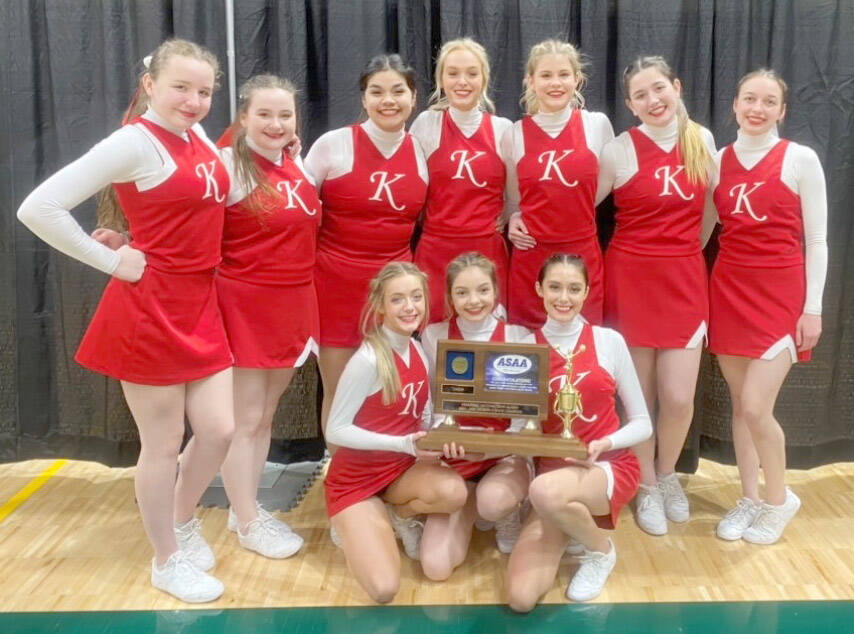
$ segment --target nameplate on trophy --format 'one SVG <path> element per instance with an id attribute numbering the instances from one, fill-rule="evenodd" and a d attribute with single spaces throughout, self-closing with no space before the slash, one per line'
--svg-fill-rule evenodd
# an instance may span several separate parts
<path id="1" fill-rule="evenodd" d="M 548 378 L 549 366 L 549 352 L 547 346 L 539 344 L 526 344 L 440 340 L 437 348 L 435 410 L 439 413 L 460 416 L 543 419 L 548 418 L 549 406 Z"/>

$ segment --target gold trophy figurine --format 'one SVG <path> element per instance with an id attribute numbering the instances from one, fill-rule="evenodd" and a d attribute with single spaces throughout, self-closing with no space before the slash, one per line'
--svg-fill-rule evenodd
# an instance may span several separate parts
<path id="1" fill-rule="evenodd" d="M 564 357 L 565 361 L 564 369 L 566 381 L 554 398 L 553 411 L 562 419 L 564 428 L 560 436 L 565 439 L 574 439 L 571 429 L 571 424 L 574 419 L 583 412 L 581 394 L 574 385 L 572 379 L 573 366 L 572 359 L 583 352 L 586 347 L 582 344 L 575 353 L 563 354 L 558 346 L 554 346 L 557 353 Z"/>

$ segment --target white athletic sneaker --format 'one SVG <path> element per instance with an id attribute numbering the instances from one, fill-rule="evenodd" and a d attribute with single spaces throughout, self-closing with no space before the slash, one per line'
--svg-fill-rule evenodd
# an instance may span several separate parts
<path id="1" fill-rule="evenodd" d="M 224 590 L 223 584 L 217 579 L 200 570 L 194 565 L 186 552 L 179 549 L 168 558 L 161 568 L 156 565 L 156 560 L 152 558 L 151 573 L 151 582 L 153 586 L 185 602 L 192 603 L 200 603 L 213 601 L 220 597 Z"/>
<path id="2" fill-rule="evenodd" d="M 785 527 L 800 508 L 801 502 L 791 489 L 786 487 L 786 501 L 781 505 L 771 505 L 765 502 L 760 503 L 760 508 L 752 524 L 744 531 L 742 538 L 747 542 L 766 545 L 774 543 L 779 540 Z"/>
<path id="3" fill-rule="evenodd" d="M 178 543 L 179 549 L 185 552 L 194 566 L 203 572 L 211 570 L 215 565 L 215 557 L 210 547 L 204 538 L 201 532 L 201 523 L 199 519 L 195 517 L 182 526 L 175 526 L 174 529 L 175 536 Z"/>
<path id="4" fill-rule="evenodd" d="M 581 563 L 567 588 L 566 595 L 570 600 L 578 602 L 588 601 L 598 596 L 601 592 L 616 562 L 616 550 L 613 543 L 609 538 L 610 550 L 607 554 L 585 549 L 579 558 Z"/>
<path id="5" fill-rule="evenodd" d="M 337 548 L 342 549 L 342 541 L 339 535 L 333 526 L 330 525 L 329 534 L 330 534 L 330 538 L 332 542 Z"/>
<path id="6" fill-rule="evenodd" d="M 303 538 L 296 534 L 286 524 L 275 519 L 267 512 L 246 524 L 246 532 L 238 530 L 238 538 L 241 545 L 245 548 L 272 559 L 283 559 L 291 556 L 301 549 L 304 543 Z"/>
<path id="7" fill-rule="evenodd" d="M 275 522 L 281 530 L 288 532 L 294 532 L 292 528 L 285 522 L 278 519 L 271 513 L 262 507 L 261 503 L 256 501 L 256 505 L 258 517 Z M 229 507 L 229 510 L 227 522 L 228 531 L 237 532 L 238 528 L 238 519 L 232 507 Z"/>
<path id="8" fill-rule="evenodd" d="M 521 531 L 521 525 L 520 510 L 517 506 L 513 511 L 503 518 L 495 522 L 495 533 L 496 543 L 499 551 L 504 554 L 510 554 L 518 538 Z"/>
<path id="9" fill-rule="evenodd" d="M 746 529 L 751 526 L 761 507 L 760 505 L 755 503 L 747 497 L 742 497 L 737 503 L 735 507 L 731 509 L 717 525 L 716 533 L 719 538 L 724 540 L 733 541 L 741 539 Z"/>
<path id="10" fill-rule="evenodd" d="M 658 486 L 649 486 L 641 484 L 639 487 L 636 498 L 636 521 L 639 527 L 646 532 L 652 535 L 659 536 L 667 533 L 667 522 L 665 514 L 662 489 Z"/>
<path id="11" fill-rule="evenodd" d="M 678 523 L 686 522 L 689 518 L 689 502 L 682 488 L 676 473 L 673 473 L 666 476 L 658 476 L 658 482 L 659 486 L 662 491 L 665 515 L 668 520 Z"/>
<path id="12" fill-rule="evenodd" d="M 575 539 L 571 537 L 565 551 L 566 554 L 571 557 L 577 557 L 583 554 L 585 548 L 583 544 Z"/>
<path id="13" fill-rule="evenodd" d="M 420 545 L 424 527 L 423 522 L 417 520 L 414 516 L 409 518 L 400 518 L 393 509 L 391 505 L 387 505 L 388 512 L 391 523 L 395 533 L 402 543 L 407 556 L 414 560 L 420 560 Z"/>

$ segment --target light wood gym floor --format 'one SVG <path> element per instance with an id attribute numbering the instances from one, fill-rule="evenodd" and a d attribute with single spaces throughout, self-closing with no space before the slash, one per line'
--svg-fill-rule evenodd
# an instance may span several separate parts
<path id="1" fill-rule="evenodd" d="M 685 525 L 671 525 L 670 535 L 653 539 L 638 529 L 626 508 L 615 536 L 619 559 L 599 602 L 778 601 L 854 599 L 854 463 L 830 465 L 807 471 L 790 471 L 787 480 L 804 504 L 779 544 L 768 546 L 724 542 L 714 537 L 715 523 L 740 495 L 736 469 L 701 459 L 697 474 L 681 477 L 692 505 L 692 519 Z M 90 462 L 35 460 L 0 466 L 0 611 L 174 610 L 192 608 L 152 588 L 148 579 L 151 553 L 133 500 L 133 469 L 113 469 Z M 226 530 L 226 510 L 200 509 L 204 532 L 219 559 L 214 573 L 227 585 L 223 599 L 204 608 L 231 608 L 368 605 L 368 598 L 348 575 L 343 554 L 330 543 L 321 481 L 317 480 L 298 507 L 282 517 L 308 542 L 301 553 L 285 561 L 268 560 L 240 549 L 235 536 Z M 422 575 L 418 564 L 402 556 L 402 586 L 395 605 L 463 605 L 503 603 L 505 557 L 493 547 L 493 534 L 476 532 L 467 561 L 444 583 L 431 582 Z M 574 564 L 566 559 L 544 603 L 560 603 Z M 59 469 L 31 494 L 33 480 L 52 466 Z"/>

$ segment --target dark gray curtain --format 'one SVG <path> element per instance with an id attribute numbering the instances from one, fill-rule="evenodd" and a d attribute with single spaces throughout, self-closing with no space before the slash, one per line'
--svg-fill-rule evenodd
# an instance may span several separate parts
<path id="1" fill-rule="evenodd" d="M 664 54 L 682 78 L 686 104 L 692 117 L 712 130 L 720 147 L 736 137 L 731 105 L 737 78 L 757 66 L 772 66 L 786 78 L 791 89 L 784 135 L 817 150 L 828 178 L 830 266 L 824 301 L 824 333 L 812 363 L 794 367 L 778 400 L 777 415 L 786 431 L 791 466 L 809 466 L 854 457 L 854 249 L 849 248 L 854 230 L 854 41 L 846 36 L 854 27 L 854 0 L 657 0 L 653 1 L 367 0 L 349 2 L 237 0 L 235 10 L 237 83 L 260 71 L 278 72 L 292 79 L 300 90 L 301 134 L 306 147 L 324 131 L 356 120 L 359 115 L 358 73 L 373 53 L 399 51 L 418 71 L 421 105 L 430 91 L 434 55 L 443 40 L 469 34 L 484 43 L 492 59 L 494 96 L 500 115 L 516 119 L 527 48 L 545 37 L 558 36 L 576 43 L 587 57 L 589 79 L 585 92 L 588 108 L 608 113 L 618 133 L 634 123 L 623 103 L 619 79 L 622 68 L 638 54 Z M 103 276 L 46 248 L 13 218 L 16 207 L 36 183 L 80 154 L 115 127 L 134 87 L 140 59 L 164 38 L 176 34 L 208 45 L 226 62 L 224 2 L 192 0 L 150 2 L 10 0 L 1 4 L 0 79 L 0 187 L 4 211 L 0 226 L 0 255 L 3 264 L 0 310 L 0 460 L 44 454 L 60 446 L 63 454 L 123 463 L 135 459 L 135 433 L 116 383 L 80 369 L 71 358 L 105 282 Z M 696 417 L 681 466 L 692 469 L 699 455 L 731 460 L 728 394 L 713 359 L 706 357 L 701 368 Z M 302 438 L 316 433 L 314 368 L 308 368 L 285 400 L 277 424 L 277 435 Z M 205 126 L 213 137 L 228 122 L 227 90 L 220 91 Z M 94 225 L 93 206 L 87 205 L 76 214 L 88 229 Z M 607 236 L 611 221 L 607 204 L 600 210 L 602 235 Z"/>

